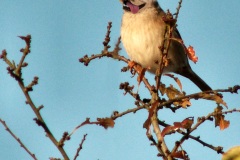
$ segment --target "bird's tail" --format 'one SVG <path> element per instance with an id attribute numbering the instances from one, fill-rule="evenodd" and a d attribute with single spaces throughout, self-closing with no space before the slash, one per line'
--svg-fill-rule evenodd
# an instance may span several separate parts
<path id="1" fill-rule="evenodd" d="M 189 79 L 203 91 L 205 91 L 212 90 L 210 86 L 204 81 L 190 68 L 189 70 L 188 68 L 188 72 L 180 73 L 179 74 Z"/>

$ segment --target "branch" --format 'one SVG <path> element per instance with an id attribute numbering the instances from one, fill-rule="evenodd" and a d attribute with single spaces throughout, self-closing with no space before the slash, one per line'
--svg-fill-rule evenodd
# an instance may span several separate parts
<path id="1" fill-rule="evenodd" d="M 1 119 L 0 120 L 0 121 L 3 125 L 5 127 L 6 131 L 8 131 L 13 138 L 19 143 L 21 147 L 23 147 L 26 152 L 35 160 L 37 160 L 36 156 L 34 155 L 36 154 L 31 153 L 31 152 L 22 142 L 10 129 L 7 125 L 6 122 Z"/>
<path id="2" fill-rule="evenodd" d="M 161 131 L 159 126 L 158 124 L 157 111 L 155 110 L 152 117 L 151 116 L 151 121 L 155 135 L 156 135 L 158 141 L 156 147 L 157 145 L 157 148 L 161 155 L 159 156 L 161 156 L 165 159 L 170 160 L 172 160 L 172 158 L 170 154 L 170 151 L 169 151 L 167 146 L 162 135 L 161 136 Z"/>
<path id="3" fill-rule="evenodd" d="M 188 133 L 184 133 L 184 136 L 180 139 L 178 143 L 177 142 L 171 153 L 175 153 L 180 145 L 186 140 L 190 137 L 191 138 L 198 141 L 199 142 L 205 146 L 206 146 L 214 150 L 218 153 L 224 153 L 223 151 L 223 147 L 217 146 L 219 147 L 214 147 L 214 146 L 200 140 L 198 139 L 201 137 L 197 138 L 196 138 L 192 136 L 189 135 L 195 130 L 203 123 L 207 120 L 211 119 L 212 116 L 220 115 L 225 114 L 236 112 L 240 112 L 240 110 L 234 109 L 226 111 L 223 112 L 221 111 L 219 112 L 215 112 L 215 111 L 211 113 L 210 112 L 207 116 L 199 118 L 198 117 L 198 122 L 190 129 L 186 132 Z"/>
<path id="4" fill-rule="evenodd" d="M 175 18 L 177 21 L 179 13 L 181 7 L 182 1 L 183 0 L 179 0 L 178 4 L 179 2 L 179 4 L 177 8 L 176 7 L 177 11 L 174 15 L 175 15 Z"/>
<path id="5" fill-rule="evenodd" d="M 119 55 L 119 53 L 118 52 L 122 49 L 119 47 L 121 40 L 121 38 L 119 37 L 114 49 L 112 50 L 114 51 L 109 51 L 109 48 L 111 48 L 110 44 L 109 46 L 110 39 L 109 35 L 111 31 L 110 30 L 112 26 L 112 24 L 110 21 L 108 24 L 107 31 L 104 42 L 103 41 L 104 48 L 100 54 L 92 54 L 89 58 L 88 55 L 83 55 L 85 56 L 81 58 L 80 57 L 79 62 L 85 64 L 83 65 L 88 66 L 91 61 L 95 59 L 99 59 L 103 57 L 106 57 L 118 60 L 119 61 L 125 62 L 125 63 L 129 64 L 131 61 L 123 56 Z M 142 81 L 143 81 L 145 85 L 148 89 L 150 92 L 157 89 L 154 88 L 154 87 L 149 84 L 148 80 L 144 77 L 143 77 Z M 139 71 L 143 69 L 140 65 L 136 63 L 133 67 L 136 72 L 133 73 L 135 73 L 141 74 Z M 125 71 L 125 69 L 121 70 L 124 71 Z"/>
<path id="6" fill-rule="evenodd" d="M 65 160 L 69 160 L 69 159 L 64 149 L 60 146 L 58 142 L 54 136 L 51 132 L 41 115 L 40 110 L 44 107 L 41 105 L 40 107 L 36 107 L 31 98 L 29 94 L 29 92 L 33 90 L 33 88 L 32 87 L 37 84 L 38 84 L 38 77 L 34 77 L 34 80 L 27 86 L 24 84 L 22 76 L 22 68 L 27 66 L 25 61 L 24 63 L 24 61 L 26 57 L 30 52 L 31 35 L 27 35 L 26 37 L 23 36 L 19 36 L 20 38 L 24 40 L 26 44 L 25 48 L 24 48 L 20 50 L 23 54 L 19 63 L 16 68 L 14 63 L 10 63 L 10 62 L 7 57 L 7 52 L 4 50 L 3 49 L 1 56 L 0 54 L 0 58 L 4 60 L 9 67 L 7 69 L 9 74 L 14 78 L 15 78 L 19 85 L 26 98 L 26 104 L 28 104 L 31 108 L 35 114 L 37 118 L 34 118 L 35 122 L 40 126 L 43 128 L 46 133 L 47 137 L 51 140 L 58 149 L 64 158 Z"/>
<path id="7" fill-rule="evenodd" d="M 91 124 L 99 125 L 105 128 L 106 129 L 109 127 L 114 127 L 115 123 L 113 119 L 111 118 L 110 118 L 106 117 L 108 118 L 97 118 L 97 121 L 94 122 L 90 122 L 90 118 L 86 118 L 86 120 L 79 125 L 73 129 L 73 130 L 68 136 L 69 139 L 77 130 L 83 126 L 88 124 L 93 125 Z M 64 138 L 63 136 L 62 140 Z"/>
<path id="8" fill-rule="evenodd" d="M 129 109 L 121 113 L 119 113 L 116 111 L 114 112 L 112 117 L 110 117 L 114 120 L 116 120 L 118 118 L 130 113 L 135 113 L 140 110 L 145 108 L 149 106 L 142 105 L 144 106 L 139 106 L 135 108 Z"/>
<path id="9" fill-rule="evenodd" d="M 80 144 L 78 149 L 77 150 L 75 157 L 74 155 L 74 160 L 76 160 L 79 155 L 79 154 L 83 147 L 83 144 L 86 139 L 87 134 L 86 133 L 83 137 L 83 138 Z"/>
<path id="10" fill-rule="evenodd" d="M 166 108 L 170 108 L 173 112 L 182 107 L 175 107 L 171 108 L 173 107 L 169 106 L 175 102 L 179 102 L 183 100 L 184 99 L 205 99 L 209 100 L 216 101 L 216 103 L 221 103 L 226 106 L 226 104 L 223 100 L 220 94 L 218 93 L 224 92 L 235 93 L 237 94 L 240 87 L 239 85 L 234 85 L 236 86 L 230 87 L 227 89 L 219 89 L 210 91 L 200 92 L 183 96 L 175 97 L 177 98 L 170 99 L 158 105 L 159 110 L 160 109 L 165 106 Z"/>
<path id="11" fill-rule="evenodd" d="M 159 66 L 155 74 L 156 74 L 155 81 L 156 79 L 156 88 L 159 88 L 160 83 L 162 74 L 164 69 L 168 64 L 168 59 L 167 59 L 170 46 L 172 38 L 172 34 L 176 28 L 176 24 L 179 12 L 181 7 L 182 1 L 183 0 L 180 0 L 177 8 L 177 12 L 175 14 L 175 18 L 173 18 L 173 17 L 169 10 L 167 12 L 162 19 L 166 24 L 164 35 L 163 37 L 164 37 L 162 42 L 162 46 L 159 46 L 160 52 L 161 50 L 162 58 L 160 62 L 160 64 L 158 61 Z"/>
<path id="12" fill-rule="evenodd" d="M 159 46 L 159 50 L 162 52 L 160 53 L 162 56 L 160 62 L 155 62 L 159 65 L 157 70 L 156 71 L 155 76 L 156 84 L 156 88 L 159 88 L 160 83 L 162 74 L 164 69 L 168 64 L 169 63 L 167 58 L 168 56 L 168 52 L 170 47 L 171 41 L 172 33 L 175 28 L 176 20 L 174 19 L 173 18 L 172 14 L 171 14 L 168 9 L 167 14 L 163 16 L 162 19 L 165 23 L 165 30 L 163 35 L 163 39 L 161 44 L 163 45 Z"/>
<path id="13" fill-rule="evenodd" d="M 223 148 L 221 146 L 215 147 L 212 145 L 205 142 L 200 139 L 200 136 L 196 137 L 189 134 L 188 137 L 198 142 L 204 146 L 205 146 L 211 149 L 216 150 L 220 150 L 218 149 Z M 164 123 L 166 122 L 158 121 L 158 123 L 162 126 L 167 127 L 171 125 Z M 179 129 L 175 131 L 185 136 L 186 135 L 188 134 L 182 130 Z M 176 142 L 176 145 L 180 145 L 178 144 L 177 143 L 179 143 L 179 141 L 178 141 Z M 173 150 L 172 153 L 174 153 Z"/>

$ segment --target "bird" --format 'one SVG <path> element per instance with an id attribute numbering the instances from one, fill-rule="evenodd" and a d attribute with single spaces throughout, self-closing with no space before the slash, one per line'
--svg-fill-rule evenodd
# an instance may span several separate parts
<path id="1" fill-rule="evenodd" d="M 166 23 L 163 18 L 166 14 L 159 4 L 157 0 L 119 0 L 122 4 L 123 8 L 123 12 L 121 24 L 121 40 L 124 47 L 131 61 L 137 62 L 139 64 L 143 67 L 148 69 L 149 73 L 155 73 L 159 66 L 156 62 L 161 60 L 162 56 L 162 53 L 159 48 L 162 44 L 164 36 L 165 31 Z M 186 50 L 182 44 L 176 41 L 172 40 L 169 47 L 167 58 L 169 60 L 169 64 L 163 68 L 163 73 L 175 73 L 185 77 L 189 79 L 197 86 L 203 91 L 207 91 L 212 90 L 210 86 L 197 75 L 192 69 L 189 63 L 187 55 Z M 182 40 L 181 36 L 176 27 L 174 27 L 172 34 L 172 38 Z"/>

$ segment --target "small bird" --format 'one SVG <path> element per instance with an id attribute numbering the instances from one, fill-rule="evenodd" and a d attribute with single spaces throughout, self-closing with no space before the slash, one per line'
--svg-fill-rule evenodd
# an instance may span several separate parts
<path id="1" fill-rule="evenodd" d="M 122 3 L 124 12 L 123 12 L 121 28 L 121 39 L 124 47 L 131 60 L 137 62 L 145 68 L 149 68 L 148 72 L 155 73 L 159 66 L 156 62 L 162 60 L 162 53 L 159 48 L 162 44 L 165 31 L 166 24 L 163 20 L 163 18 L 166 14 L 162 9 L 156 0 L 120 0 Z M 203 91 L 212 90 L 191 68 L 189 64 L 188 59 L 185 48 L 179 42 L 172 40 L 169 49 L 167 59 L 169 60 L 169 64 L 164 68 L 163 73 L 173 72 L 181 75 L 189 79 L 199 87 Z M 181 37 L 176 27 L 175 27 L 172 34 L 173 38 L 181 40 Z"/>

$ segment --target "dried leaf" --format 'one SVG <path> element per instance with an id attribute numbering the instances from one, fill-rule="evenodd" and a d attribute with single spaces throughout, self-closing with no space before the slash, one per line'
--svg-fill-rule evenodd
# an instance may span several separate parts
<path id="1" fill-rule="evenodd" d="M 180 103 L 180 106 L 183 108 L 188 108 L 186 107 L 191 106 L 191 103 L 189 98 L 184 98 L 186 99 L 182 99 L 182 103 Z"/>
<path id="2" fill-rule="evenodd" d="M 138 83 L 138 87 L 142 81 L 146 71 L 148 70 L 146 68 L 142 68 L 140 71 L 140 72 L 137 78 Z"/>
<path id="3" fill-rule="evenodd" d="M 184 98 L 186 99 L 181 99 L 183 100 L 179 101 L 172 103 L 176 106 L 181 106 L 183 108 L 188 108 L 186 107 L 191 106 L 191 103 L 189 98 Z"/>
<path id="4" fill-rule="evenodd" d="M 184 94 L 175 88 L 171 85 L 168 87 L 165 86 L 165 84 L 160 84 L 159 89 L 162 95 L 166 94 L 167 95 L 169 99 L 171 99 L 175 98 L 179 96 L 184 96 Z"/>
<path id="5" fill-rule="evenodd" d="M 180 123 L 182 124 L 182 128 L 186 129 L 190 129 L 194 121 L 194 117 L 189 117 L 185 119 Z"/>
<path id="6" fill-rule="evenodd" d="M 223 107 L 219 105 L 214 109 L 215 114 L 216 113 L 221 112 L 223 109 Z"/>
<path id="7" fill-rule="evenodd" d="M 187 159 L 188 157 L 187 152 L 183 150 L 179 151 L 178 151 L 174 153 L 172 153 L 172 155 L 174 158 Z"/>
<path id="8" fill-rule="evenodd" d="M 177 128 L 190 129 L 194 121 L 193 117 L 189 117 L 185 119 L 181 122 L 174 122 L 174 126 Z"/>
<path id="9" fill-rule="evenodd" d="M 182 85 L 179 79 L 173 75 L 171 74 L 163 74 L 172 78 L 173 78 L 178 85 L 181 91 L 182 91 Z"/>
<path id="10" fill-rule="evenodd" d="M 178 90 L 171 85 L 170 86 L 165 89 L 167 89 L 166 92 L 168 98 L 170 99 L 174 99 L 175 98 L 183 95 L 183 93 Z"/>
<path id="11" fill-rule="evenodd" d="M 231 122 L 224 119 L 225 117 L 225 116 L 221 114 L 222 109 L 223 110 L 222 106 L 217 106 L 219 107 L 215 108 L 214 112 L 218 114 L 214 115 L 215 123 L 215 127 L 219 126 L 220 130 L 223 130 L 229 127 L 230 123 Z"/>
<path id="12" fill-rule="evenodd" d="M 147 130 L 147 133 L 149 131 L 151 123 L 151 118 L 154 112 L 154 111 L 157 107 L 159 103 L 159 101 L 155 101 L 152 105 L 150 109 L 148 110 L 149 112 L 148 119 L 144 122 L 143 127 L 144 128 L 148 129 Z"/>
<path id="13" fill-rule="evenodd" d="M 214 115 L 215 123 L 215 127 L 219 126 L 221 117 L 223 115 L 219 114 L 215 114 L 217 115 Z M 222 110 L 223 109 L 222 106 L 216 106 L 218 107 L 214 109 L 214 113 L 220 113 Z"/>
<path id="14" fill-rule="evenodd" d="M 188 52 L 187 53 L 189 59 L 195 63 L 198 61 L 198 57 L 196 56 L 194 48 L 191 46 L 190 45 L 187 49 Z"/>
<path id="15" fill-rule="evenodd" d="M 181 92 L 175 88 L 171 85 L 168 87 L 167 88 L 164 84 L 160 84 L 159 89 L 162 95 L 166 94 L 169 99 L 172 99 L 186 95 L 182 92 Z M 191 105 L 190 100 L 189 102 L 189 98 L 184 98 L 186 99 L 180 99 L 182 100 L 173 102 L 173 105 L 178 106 L 182 106 L 180 107 L 186 108 L 186 107 Z"/>
<path id="16" fill-rule="evenodd" d="M 174 122 L 173 124 L 176 129 L 184 128 L 182 126 L 182 123 L 180 122 Z"/>
<path id="17" fill-rule="evenodd" d="M 167 134 L 171 133 L 181 128 L 184 129 L 190 129 L 194 121 L 193 117 L 189 117 L 185 119 L 181 122 L 175 122 L 174 121 L 173 126 L 168 126 L 164 128 L 161 134 L 163 137 Z"/>
<path id="18" fill-rule="evenodd" d="M 145 75 L 145 73 L 147 70 L 147 68 L 143 68 L 135 62 L 134 61 L 130 61 L 129 63 L 128 61 L 128 65 L 131 71 L 131 73 L 135 73 L 134 74 L 136 73 L 132 71 L 134 70 L 132 70 L 134 66 L 135 71 L 138 73 L 137 82 L 138 80 L 138 86 L 139 86 L 143 79 Z"/>
<path id="19" fill-rule="evenodd" d="M 221 97 L 217 94 L 207 93 L 203 93 L 199 96 L 204 99 L 211 100 L 215 101 L 217 104 L 221 104 L 225 106 L 227 109 L 228 107 L 226 103 L 222 98 L 223 97 Z"/>
<path id="20" fill-rule="evenodd" d="M 159 86 L 159 90 L 160 90 L 162 97 L 165 93 L 166 95 L 167 89 L 165 84 L 161 84 Z"/>
<path id="21" fill-rule="evenodd" d="M 229 127 L 230 123 L 230 121 L 224 120 L 224 116 L 221 116 L 220 121 L 220 125 L 219 123 L 220 130 L 223 130 Z"/>
<path id="22" fill-rule="evenodd" d="M 113 128 L 115 123 L 113 119 L 111 118 L 97 118 L 98 124 L 102 126 L 106 129 L 109 127 Z"/>
<path id="23" fill-rule="evenodd" d="M 164 128 L 161 133 L 162 137 L 163 137 L 168 134 L 173 133 L 175 130 L 180 129 L 174 126 L 168 126 Z"/>
<path id="24" fill-rule="evenodd" d="M 134 65 L 135 65 L 137 64 L 133 61 L 129 61 L 128 64 L 129 68 L 132 69 Z"/>

